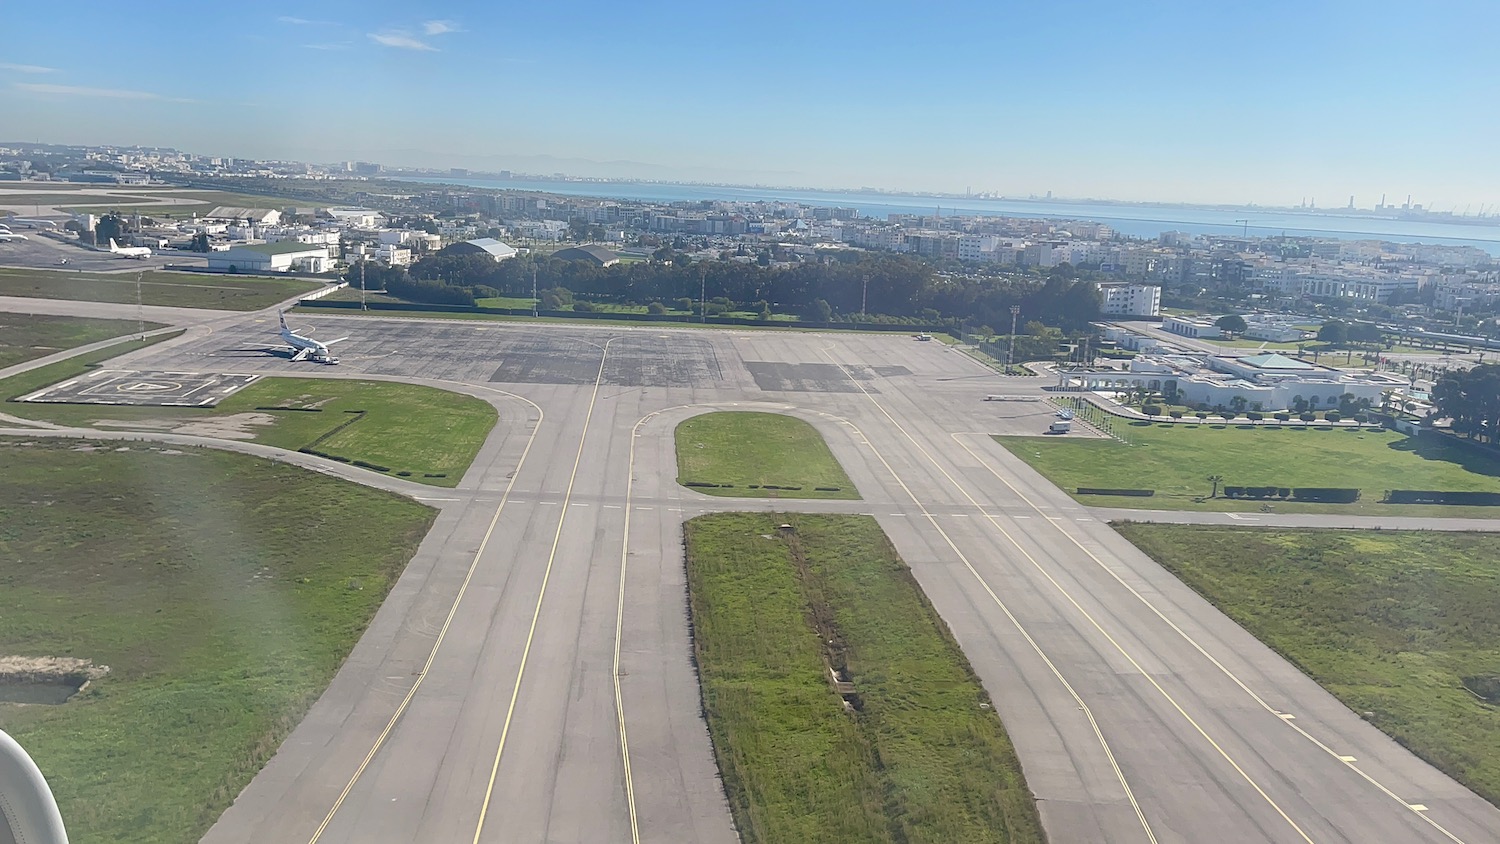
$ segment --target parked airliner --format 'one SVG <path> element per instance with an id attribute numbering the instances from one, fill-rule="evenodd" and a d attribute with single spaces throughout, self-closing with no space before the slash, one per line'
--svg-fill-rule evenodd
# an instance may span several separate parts
<path id="1" fill-rule="evenodd" d="M 108 241 L 109 245 L 109 251 L 114 254 L 129 258 L 143 259 L 151 256 L 152 250 L 148 247 L 122 247 L 118 246 L 114 239 L 110 238 Z"/>
<path id="2" fill-rule="evenodd" d="M 329 348 L 333 344 L 348 339 L 347 337 L 321 342 L 306 336 L 300 335 L 290 329 L 285 320 L 284 312 L 278 311 L 280 327 L 280 335 L 294 353 L 291 359 L 295 362 L 309 359 L 315 362 L 331 365 L 338 364 L 338 359 L 333 356 Z"/>

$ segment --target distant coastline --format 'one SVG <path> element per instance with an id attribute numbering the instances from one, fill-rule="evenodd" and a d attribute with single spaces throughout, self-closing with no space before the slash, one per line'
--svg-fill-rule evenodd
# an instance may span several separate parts
<path id="1" fill-rule="evenodd" d="M 883 220 L 892 215 L 988 216 L 1101 222 L 1126 236 L 1151 239 L 1168 230 L 1217 236 L 1243 234 L 1259 237 L 1288 236 L 1431 243 L 1475 247 L 1500 257 L 1500 226 L 1457 225 L 1451 220 L 1400 220 L 1371 216 L 1339 216 L 1309 209 L 1274 209 L 1258 206 L 1227 206 L 1020 199 L 981 199 L 939 195 L 881 192 L 870 189 L 852 192 L 788 189 L 637 180 L 494 178 L 433 173 L 413 176 L 403 172 L 385 175 L 388 180 L 405 183 L 517 191 L 613 201 L 630 201 L 665 204 L 715 202 L 778 202 L 811 206 L 855 208 L 862 217 Z"/>
<path id="2" fill-rule="evenodd" d="M 500 173 L 470 172 L 460 176 L 444 171 L 402 169 L 387 175 L 391 179 L 429 183 L 465 183 L 469 181 L 493 182 L 502 187 L 508 182 L 611 186 L 652 186 L 668 188 L 717 189 L 773 193 L 939 200 L 969 203 L 1021 203 L 1043 206 L 1087 206 L 1145 209 L 1236 212 L 1305 216 L 1319 218 L 1340 218 L 1479 226 L 1500 228 L 1500 214 L 1481 216 L 1455 215 L 1449 212 L 1411 211 L 1398 208 L 1357 208 L 1255 205 L 1250 204 L 1143 201 L 1085 197 L 1081 198 L 996 195 L 992 193 L 963 193 L 903 191 L 867 187 L 855 188 L 825 188 L 776 185 L 618 178 L 555 176 L 517 174 L 507 177 Z"/>

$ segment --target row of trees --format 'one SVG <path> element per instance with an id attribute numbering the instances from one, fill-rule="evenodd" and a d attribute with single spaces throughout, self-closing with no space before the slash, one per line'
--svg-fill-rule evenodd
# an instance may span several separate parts
<path id="1" fill-rule="evenodd" d="M 1500 430 L 1500 365 L 1482 364 L 1467 370 L 1447 372 L 1434 383 L 1432 398 L 1438 416 L 1452 419 L 1452 430 L 1493 445 L 1497 443 L 1496 437 Z"/>
<path id="2" fill-rule="evenodd" d="M 1100 296 L 1093 282 L 1075 278 L 1066 266 L 1045 277 L 1026 276 L 994 278 L 937 275 L 931 266 L 906 256 L 865 253 L 787 267 L 728 261 L 693 262 L 676 253 L 668 260 L 617 264 L 606 268 L 584 262 L 525 256 L 497 263 L 485 255 L 432 255 L 405 270 L 364 265 L 364 285 L 419 301 L 451 303 L 458 294 L 442 288 L 457 288 L 469 297 L 506 296 L 529 298 L 534 290 L 565 291 L 584 300 L 649 306 L 653 303 L 698 302 L 704 296 L 725 302 L 723 309 L 773 310 L 823 322 L 862 314 L 925 319 L 933 323 L 945 321 L 974 327 L 1009 326 L 1011 305 L 1018 305 L 1026 318 L 1071 331 L 1082 330 L 1099 315 Z M 360 285 L 360 265 L 354 265 L 344 277 L 354 286 Z"/>

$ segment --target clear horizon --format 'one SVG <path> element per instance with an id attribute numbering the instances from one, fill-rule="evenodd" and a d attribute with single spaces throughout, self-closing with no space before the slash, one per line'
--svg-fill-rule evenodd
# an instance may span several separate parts
<path id="1" fill-rule="evenodd" d="M 333 1 L 309 9 L 287 4 L 253 11 L 164 3 L 153 14 L 62 19 L 35 5 L 8 10 L 9 45 L 0 49 L 0 133 L 27 142 L 167 146 L 202 154 L 322 162 L 357 159 L 393 166 L 797 187 L 1072 197 L 1121 201 L 1297 206 L 1307 200 L 1326 210 L 1406 201 L 1460 214 L 1500 203 L 1500 179 L 1485 140 L 1500 122 L 1487 103 L 1495 64 L 1485 40 L 1500 22 L 1500 5 L 1441 1 L 1421 10 L 1386 2 L 1264 3 L 1249 11 L 1178 2 L 1123 4 L 1077 2 L 1009 9 L 978 3 L 949 2 L 918 15 L 891 3 L 767 4 L 733 9 L 661 3 L 641 9 L 602 4 L 497 10 L 485 4 L 445 3 L 441 15 L 414 13 L 406 3 Z"/>

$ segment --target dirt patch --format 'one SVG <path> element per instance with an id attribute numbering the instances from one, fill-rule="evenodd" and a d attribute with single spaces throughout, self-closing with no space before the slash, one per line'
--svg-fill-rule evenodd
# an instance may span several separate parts
<path id="1" fill-rule="evenodd" d="M 212 417 L 180 425 L 173 429 L 174 433 L 209 437 L 221 439 L 250 440 L 256 436 L 253 428 L 275 425 L 277 419 L 274 415 L 263 413 L 240 413 L 219 417 Z"/>
<path id="2" fill-rule="evenodd" d="M 90 660 L 67 657 L 29 657 L 9 656 L 0 658 L 0 702 L 28 704 L 59 705 L 86 689 L 90 683 L 108 674 L 109 667 L 94 665 Z"/>
<path id="3" fill-rule="evenodd" d="M 134 421 L 101 419 L 90 422 L 93 427 L 104 428 L 122 428 L 145 431 L 171 431 L 181 423 L 176 420 L 142 420 Z"/>
<path id="4" fill-rule="evenodd" d="M 252 440 L 256 436 L 254 428 L 273 425 L 277 420 L 273 414 L 248 412 L 187 421 L 166 419 L 150 420 L 97 420 L 93 422 L 94 427 L 150 431 L 162 431 L 180 434 L 232 440 Z"/>

